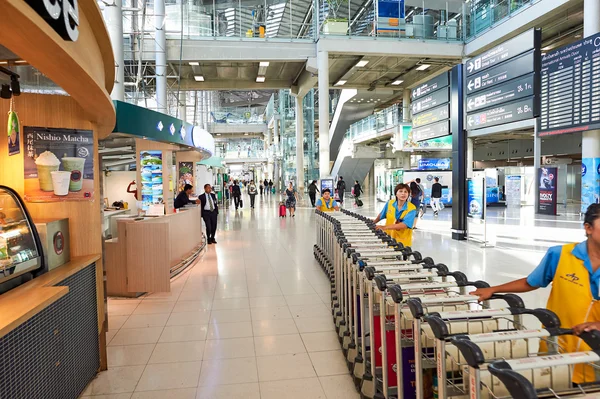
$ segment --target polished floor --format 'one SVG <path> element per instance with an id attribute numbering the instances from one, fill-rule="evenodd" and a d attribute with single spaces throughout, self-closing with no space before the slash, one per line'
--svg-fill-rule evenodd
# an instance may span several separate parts
<path id="1" fill-rule="evenodd" d="M 172 281 L 172 293 L 152 294 L 135 300 L 109 299 L 108 371 L 101 373 L 89 386 L 83 396 L 117 399 L 243 398 L 248 399 L 294 398 L 311 399 L 358 398 L 337 341 L 329 309 L 329 282 L 311 254 L 314 241 L 314 213 L 305 202 L 299 204 L 296 218 L 277 218 L 278 196 L 258 198 L 256 209 L 250 211 L 247 197 L 242 210 L 221 209 L 216 245 L 211 245 L 196 265 Z M 539 263 L 547 247 L 564 241 L 584 239 L 578 216 L 552 220 L 530 216 L 526 208 L 519 213 L 499 209 L 493 211 L 490 224 L 511 239 L 491 248 L 482 248 L 478 242 L 457 242 L 450 238 L 450 209 L 445 209 L 437 219 L 428 211 L 414 234 L 413 247 L 437 262 L 466 273 L 470 280 L 483 280 L 495 284 L 526 276 Z M 522 295 L 528 307 L 543 307 L 548 294 L 548 288 Z M 365 207 L 355 210 L 374 216 L 383 205 L 365 198 Z"/>

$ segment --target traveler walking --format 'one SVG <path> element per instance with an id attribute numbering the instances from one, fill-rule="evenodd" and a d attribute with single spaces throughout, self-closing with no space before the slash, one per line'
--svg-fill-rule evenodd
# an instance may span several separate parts
<path id="1" fill-rule="evenodd" d="M 311 201 L 312 207 L 315 207 L 316 203 L 316 193 L 319 192 L 317 185 L 317 181 L 315 180 L 314 179 L 308 187 L 308 191 L 309 197 Z"/>
<path id="2" fill-rule="evenodd" d="M 255 198 L 257 194 L 257 189 L 255 184 L 253 180 L 252 179 L 248 185 L 248 192 L 250 199 L 250 203 L 251 209 L 254 209 L 255 205 Z"/>
<path id="3" fill-rule="evenodd" d="M 295 217 L 295 213 L 296 203 L 298 199 L 298 195 L 296 190 L 293 186 L 293 182 L 290 182 L 285 192 L 287 197 L 286 202 L 286 207 L 289 211 L 291 217 Z"/>
<path id="4" fill-rule="evenodd" d="M 234 202 L 236 211 L 239 207 L 243 206 L 241 204 L 241 189 L 239 184 L 237 180 L 235 180 L 233 185 L 232 188 L 232 195 Z"/>
<path id="5" fill-rule="evenodd" d="M 441 208 L 442 210 L 440 203 L 442 195 L 442 186 L 439 182 L 439 178 L 435 176 L 434 180 L 434 184 L 432 185 L 431 196 L 430 204 L 434 213 L 434 216 L 437 217 Z"/>
<path id="6" fill-rule="evenodd" d="M 215 195 L 212 191 L 210 184 L 205 184 L 204 187 L 205 192 L 198 197 L 200 202 L 202 217 L 206 225 L 207 239 L 207 244 L 216 244 L 215 235 L 217 227 L 217 220 L 218 210 L 217 199 Z"/>
<path id="7" fill-rule="evenodd" d="M 266 178 L 263 183 L 265 192 L 265 195 L 268 195 L 269 193 L 269 188 L 268 181 Z"/>
<path id="8" fill-rule="evenodd" d="M 272 180 L 269 180 L 268 184 L 269 188 L 269 193 L 272 194 L 273 194 L 273 190 L 272 192 L 274 184 Z"/>
<path id="9" fill-rule="evenodd" d="M 259 188 L 260 192 L 260 196 L 262 196 L 263 195 L 264 187 L 263 183 L 264 182 L 260 181 Z"/>
<path id="10" fill-rule="evenodd" d="M 346 186 L 345 181 L 344 181 L 342 176 L 340 176 L 338 181 L 336 189 L 337 188 L 339 199 L 340 204 L 344 205 L 343 204 L 344 200 L 344 195 L 346 188 Z"/>

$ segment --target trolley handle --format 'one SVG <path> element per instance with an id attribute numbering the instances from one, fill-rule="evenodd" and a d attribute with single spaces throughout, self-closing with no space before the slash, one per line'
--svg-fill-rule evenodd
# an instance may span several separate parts
<path id="1" fill-rule="evenodd" d="M 535 309 L 515 309 L 515 314 L 527 314 L 535 316 L 541 323 L 546 329 L 556 329 L 560 328 L 561 323 L 559 317 L 555 313 L 550 310 L 542 308 Z M 600 340 L 599 342 L 598 349 L 600 349 Z"/>
<path id="2" fill-rule="evenodd" d="M 504 384 L 510 395 L 515 399 L 538 399 L 538 394 L 532 383 L 524 376 L 517 372 L 509 369 L 496 368 L 493 362 L 488 369 L 490 373 L 499 379 Z"/>
<path id="3" fill-rule="evenodd" d="M 474 368 L 478 368 L 485 363 L 485 358 L 483 353 L 480 347 L 475 343 L 469 340 L 465 339 L 460 339 L 460 337 L 456 337 L 451 339 L 452 344 L 456 346 L 459 350 L 465 359 L 468 365 Z"/>
<path id="4" fill-rule="evenodd" d="M 495 294 L 490 297 L 490 299 L 499 299 L 503 300 L 507 303 L 509 307 L 514 308 L 525 308 L 525 306 L 524 302 L 521 297 L 515 294 Z"/>
<path id="5" fill-rule="evenodd" d="M 401 287 L 398 285 L 390 285 L 392 286 L 388 287 L 388 292 L 391 296 L 394 302 L 399 304 L 403 302 L 403 295 Z"/>

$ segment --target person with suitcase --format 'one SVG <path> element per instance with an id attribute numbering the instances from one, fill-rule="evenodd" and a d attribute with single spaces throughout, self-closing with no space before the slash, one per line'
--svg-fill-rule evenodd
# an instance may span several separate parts
<path id="1" fill-rule="evenodd" d="M 324 189 L 322 193 L 322 197 L 316 201 L 316 210 L 319 210 L 323 212 L 328 212 L 339 211 L 340 207 L 338 202 L 331 198 L 331 193 L 329 189 Z"/>
<path id="2" fill-rule="evenodd" d="M 232 186 L 232 195 L 234 202 L 236 211 L 237 209 L 238 211 L 238 207 L 242 207 L 241 193 L 241 189 L 238 181 L 234 179 L 234 182 Z"/>
<path id="3" fill-rule="evenodd" d="M 357 180 L 355 180 L 355 183 L 353 188 L 353 192 L 355 200 L 355 202 L 358 207 L 362 207 L 363 205 L 362 199 L 361 201 L 360 199 L 360 195 L 361 195 L 363 191 L 361 186 Z"/>
<path id="4" fill-rule="evenodd" d="M 285 204 L 287 209 L 289 210 L 290 214 L 291 217 L 295 217 L 295 213 L 296 203 L 298 199 L 298 195 L 296 190 L 293 186 L 293 182 L 290 182 L 285 192 L 287 197 Z"/>

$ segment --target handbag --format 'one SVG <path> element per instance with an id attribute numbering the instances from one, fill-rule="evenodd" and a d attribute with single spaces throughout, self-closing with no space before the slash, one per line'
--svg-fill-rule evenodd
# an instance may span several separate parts
<path id="1" fill-rule="evenodd" d="M 242 208 L 243 208 L 243 201 L 240 197 L 239 203 L 239 207 Z"/>

